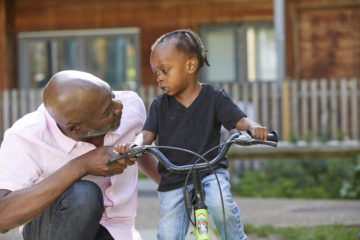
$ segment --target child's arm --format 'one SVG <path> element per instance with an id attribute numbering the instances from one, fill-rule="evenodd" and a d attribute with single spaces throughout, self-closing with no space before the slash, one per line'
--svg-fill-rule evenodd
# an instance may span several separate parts
<path id="1" fill-rule="evenodd" d="M 143 173 L 149 177 L 158 184 L 160 183 L 161 176 L 157 170 L 158 161 L 152 154 L 148 153 L 145 153 L 138 161 L 138 165 L 140 169 Z M 133 143 L 136 145 L 151 145 L 155 138 L 155 134 L 149 131 L 144 130 L 144 131 L 139 134 L 135 139 Z"/>
<path id="2" fill-rule="evenodd" d="M 265 140 L 267 139 L 267 129 L 254 121 L 246 117 L 245 117 L 243 118 L 242 118 L 237 122 L 235 126 L 238 131 L 245 131 L 250 130 L 252 134 L 252 137 L 256 139 Z"/>
<path id="3" fill-rule="evenodd" d="M 157 169 L 158 161 L 151 153 L 145 153 L 142 157 L 138 159 L 138 166 L 141 171 L 147 176 L 151 178 L 152 180 L 158 184 L 160 183 L 161 177 Z"/>
<path id="4" fill-rule="evenodd" d="M 155 139 L 155 134 L 153 132 L 145 130 L 144 129 L 141 133 L 136 136 L 134 141 L 132 143 L 139 146 L 140 145 L 151 145 Z"/>
<path id="5" fill-rule="evenodd" d="M 140 159 L 132 158 L 127 159 L 129 163 L 129 164 L 134 163 L 136 160 L 140 169 L 145 175 L 149 177 L 155 182 L 159 185 L 161 177 L 157 170 L 158 161 L 152 154 L 148 153 L 147 153 L 142 156 Z M 123 153 L 128 151 L 135 145 L 151 145 L 155 138 L 155 134 L 149 131 L 144 130 L 143 132 L 136 136 L 134 141 L 126 144 L 120 145 L 119 145 L 118 149 L 120 153 Z"/>

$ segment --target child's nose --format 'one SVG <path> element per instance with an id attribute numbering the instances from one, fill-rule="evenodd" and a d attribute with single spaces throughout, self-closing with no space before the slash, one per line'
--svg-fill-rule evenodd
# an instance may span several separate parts
<path id="1" fill-rule="evenodd" d="M 156 80 L 158 82 L 163 81 L 163 79 L 162 75 L 159 75 Z"/>

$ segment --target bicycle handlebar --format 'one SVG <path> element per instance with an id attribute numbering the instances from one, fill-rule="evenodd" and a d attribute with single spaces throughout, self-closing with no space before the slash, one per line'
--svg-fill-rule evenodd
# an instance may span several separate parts
<path id="1" fill-rule="evenodd" d="M 169 161 L 166 157 L 158 148 L 170 148 L 172 147 L 160 146 L 153 146 L 149 145 L 135 146 L 129 151 L 123 154 L 117 155 L 106 160 L 108 165 L 109 164 L 120 159 L 131 157 L 139 157 L 146 152 L 152 153 L 169 171 L 178 172 L 186 172 L 192 169 L 201 170 L 208 169 L 216 165 L 224 158 L 230 147 L 234 143 L 238 145 L 247 146 L 258 144 L 266 145 L 274 147 L 277 147 L 278 137 L 277 133 L 274 131 L 267 135 L 267 141 L 263 140 L 253 139 L 250 134 L 242 134 L 238 132 L 230 136 L 221 148 L 218 155 L 213 159 L 209 161 L 194 164 L 186 165 L 179 166 L 174 164 Z M 186 149 L 174 148 L 175 149 L 181 150 L 192 153 L 200 158 L 204 159 L 204 157 Z"/>

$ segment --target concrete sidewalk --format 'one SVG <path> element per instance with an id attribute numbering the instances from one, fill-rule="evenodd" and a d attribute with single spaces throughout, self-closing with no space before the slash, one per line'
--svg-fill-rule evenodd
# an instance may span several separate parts
<path id="1" fill-rule="evenodd" d="M 344 225 L 360 225 L 360 200 L 320 200 L 298 199 L 284 199 L 254 198 L 234 197 L 241 211 L 241 217 L 244 223 L 252 224 L 256 226 L 267 225 L 272 225 L 278 227 L 284 227 L 297 225 L 302 226 L 329 225 L 336 223 Z M 156 186 L 151 181 L 139 181 L 139 201 L 136 222 L 136 227 L 142 235 L 144 240 L 156 240 L 156 226 L 160 219 L 159 212 L 159 202 L 156 191 Z"/>
<path id="2" fill-rule="evenodd" d="M 297 225 L 303 226 L 326 225 L 330 225 L 337 223 L 344 225 L 360 225 L 360 200 L 319 200 L 297 199 L 271 199 L 234 197 L 240 209 L 243 222 L 257 226 L 266 225 L 271 225 L 279 227 L 283 227 Z M 140 180 L 138 185 L 139 193 L 139 201 L 136 220 L 136 226 L 144 240 L 156 240 L 156 226 L 160 219 L 159 208 L 159 202 L 156 191 L 156 185 L 147 180 Z M 4 235 L 0 235 L 0 240 L 21 240 L 16 229 L 15 229 Z"/>

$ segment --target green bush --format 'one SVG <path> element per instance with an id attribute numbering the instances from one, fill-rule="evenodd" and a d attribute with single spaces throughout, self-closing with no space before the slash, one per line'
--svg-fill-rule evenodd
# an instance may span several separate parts
<path id="1" fill-rule="evenodd" d="M 346 179 L 341 189 L 340 190 L 340 196 L 344 198 L 360 198 L 360 154 L 357 159 L 357 164 L 355 168 L 354 166 L 350 179 Z"/>
<path id="2" fill-rule="evenodd" d="M 340 190 L 344 189 L 343 185 L 347 183 L 351 186 L 347 192 L 354 191 L 360 194 L 360 164 L 358 172 L 354 171 L 354 161 L 341 159 L 335 159 L 291 160 L 273 160 L 265 161 L 263 171 L 245 171 L 240 176 L 240 181 L 232 184 L 233 190 L 235 194 L 243 196 L 258 197 L 274 197 L 297 198 L 331 198 L 350 197 L 347 195 L 340 195 Z M 359 176 L 358 179 L 354 176 Z"/>

